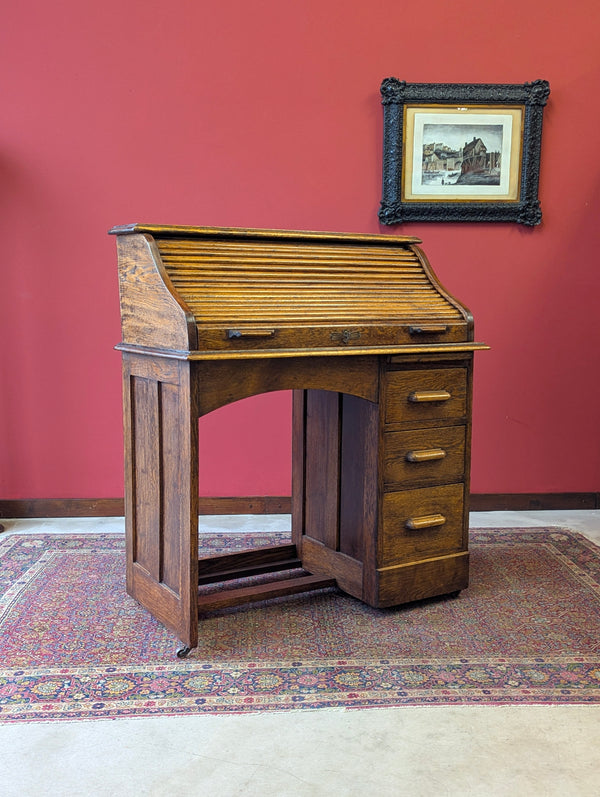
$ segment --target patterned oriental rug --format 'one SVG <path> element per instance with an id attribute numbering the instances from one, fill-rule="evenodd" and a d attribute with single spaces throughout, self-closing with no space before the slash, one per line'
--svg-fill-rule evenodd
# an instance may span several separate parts
<path id="1" fill-rule="evenodd" d="M 185 661 L 175 657 L 176 639 L 124 592 L 125 557 L 123 536 L 112 534 L 14 534 L 0 539 L 0 722 L 19 722 L 304 709 L 476 704 L 600 704 L 600 549 L 580 535 L 563 529 L 489 530 L 471 532 L 471 586 L 456 598 L 426 600 L 394 609 L 374 610 L 334 589 L 215 612 L 202 617 L 200 645 Z M 201 550 L 205 555 L 288 541 L 287 534 L 201 534 Z"/>

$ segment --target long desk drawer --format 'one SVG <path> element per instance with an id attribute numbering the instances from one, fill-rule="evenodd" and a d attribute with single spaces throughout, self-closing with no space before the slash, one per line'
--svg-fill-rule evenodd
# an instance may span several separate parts
<path id="1" fill-rule="evenodd" d="M 462 426 L 447 427 L 384 433 L 384 481 L 386 485 L 397 484 L 403 489 L 431 484 L 439 484 L 461 481 L 465 470 L 465 449 L 466 427 Z"/>
<path id="2" fill-rule="evenodd" d="M 463 517 L 464 487 L 462 483 L 441 486 L 385 493 L 383 501 L 383 532 L 381 540 L 381 566 L 388 566 L 395 563 L 416 561 L 459 551 L 463 548 Z"/>
<path id="3" fill-rule="evenodd" d="M 467 410 L 467 371 L 463 368 L 448 368 L 446 369 L 414 370 L 393 372 L 388 373 L 385 406 L 385 420 L 387 424 L 410 422 L 417 424 L 422 421 L 465 418 Z"/>

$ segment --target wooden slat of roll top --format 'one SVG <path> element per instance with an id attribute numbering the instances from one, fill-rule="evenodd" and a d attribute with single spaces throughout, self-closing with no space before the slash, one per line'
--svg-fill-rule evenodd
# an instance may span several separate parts
<path id="1" fill-rule="evenodd" d="M 295 296 L 340 298 L 344 303 L 373 301 L 380 300 L 389 304 L 398 302 L 408 304 L 416 303 L 422 306 L 427 302 L 438 303 L 441 307 L 447 304 L 444 299 L 432 291 L 418 290 L 419 291 L 403 290 L 394 286 L 383 286 L 365 285 L 359 290 L 354 287 L 345 288 L 339 284 L 305 286 L 287 282 L 283 280 L 276 285 L 271 283 L 263 284 L 249 279 L 243 282 L 228 283 L 220 285 L 206 284 L 199 280 L 194 284 L 181 284 L 173 279 L 173 284 L 186 296 L 237 295 L 243 290 L 243 301 L 251 292 L 258 297 L 263 294 L 265 298 L 276 297 L 291 299 Z"/>
<path id="2" fill-rule="evenodd" d="M 292 249 L 290 252 L 266 251 L 262 253 L 254 251 L 243 252 L 238 249 L 220 249 L 215 250 L 207 249 L 189 249 L 181 250 L 164 248 L 158 241 L 158 246 L 162 257 L 186 261 L 205 259 L 210 261 L 229 260 L 246 260 L 250 262 L 281 262 L 325 264 L 330 263 L 360 263 L 364 264 L 373 263 L 419 263 L 418 259 L 414 252 L 400 252 L 392 257 L 389 253 L 378 253 L 368 252 L 362 256 L 357 256 L 355 252 L 325 253 L 314 250 L 314 254 L 305 251 L 299 252 L 295 258 Z"/>
<path id="3" fill-rule="evenodd" d="M 353 271 L 347 268 L 320 267 L 316 268 L 298 266 L 292 269 L 284 264 L 271 264 L 225 263 L 218 265 L 201 261 L 194 265 L 182 265 L 180 261 L 163 260 L 169 272 L 184 280 L 194 280 L 200 276 L 232 278 L 240 274 L 248 274 L 260 276 L 264 278 L 278 278 L 282 275 L 290 279 L 339 279 L 343 274 L 347 281 L 350 276 L 352 281 L 385 279 L 387 281 L 420 284 L 430 284 L 428 279 L 416 269 L 393 270 L 391 267 L 378 269 L 361 267 Z"/>
<path id="4" fill-rule="evenodd" d="M 261 319 L 266 321 L 278 319 L 291 322 L 296 319 L 302 321 L 322 319 L 331 322 L 335 320 L 351 324 L 360 321 L 366 322 L 373 321 L 381 323 L 387 319 L 398 324 L 398 318 L 407 321 L 423 319 L 423 309 L 407 306 L 403 307 L 379 308 L 376 317 L 372 307 L 343 306 L 337 307 L 321 302 L 319 306 L 315 307 L 300 303 L 288 304 L 284 307 L 262 303 L 259 307 L 252 307 L 250 302 L 246 304 L 230 304 L 221 299 L 212 305 L 204 300 L 187 303 L 198 322 L 207 322 L 211 320 L 239 318 L 243 321 L 254 319 Z M 457 321 L 456 316 L 448 312 L 428 307 L 427 318 L 436 320 Z"/>
<path id="5" fill-rule="evenodd" d="M 198 261 L 189 264 L 179 260 L 162 259 L 168 271 L 184 279 L 196 279 L 199 275 L 231 277 L 240 274 L 250 274 L 277 279 L 282 275 L 292 278 L 319 280 L 343 276 L 348 280 L 370 280 L 381 279 L 420 284 L 430 284 L 426 276 L 416 268 L 402 268 L 398 265 L 385 267 L 356 266 L 322 265 L 318 266 L 280 263 L 252 263 L 241 261 L 218 262 Z"/>
<path id="6" fill-rule="evenodd" d="M 383 302 L 377 305 L 377 313 L 375 317 L 373 304 L 367 301 L 356 302 L 328 300 L 322 296 L 301 294 L 289 300 L 284 296 L 277 296 L 266 297 L 249 291 L 244 301 L 237 301 L 235 297 L 230 300 L 222 294 L 216 297 L 210 297 L 204 294 L 197 297 L 186 297 L 186 301 L 193 313 L 195 309 L 222 314 L 238 308 L 248 308 L 249 312 L 257 302 L 265 310 L 270 309 L 280 314 L 285 314 L 294 310 L 304 308 L 308 314 L 318 315 L 325 310 L 371 317 L 378 319 L 385 315 L 399 320 L 403 319 L 405 313 L 413 314 L 419 311 L 423 316 L 423 307 L 417 303 L 405 303 Z M 451 319 L 456 318 L 445 306 L 431 303 L 427 307 L 427 319 L 433 315 Z"/>
<path id="7" fill-rule="evenodd" d="M 206 314 L 224 316 L 241 311 L 253 315 L 268 312 L 285 317 L 297 310 L 309 317 L 321 317 L 324 313 L 327 318 L 331 318 L 331 314 L 339 314 L 348 319 L 357 317 L 380 320 L 384 317 L 402 320 L 409 317 L 422 320 L 425 315 L 428 319 L 461 320 L 454 308 L 438 301 L 421 302 L 417 301 L 396 300 L 392 297 L 380 302 L 377 297 L 362 297 L 360 301 L 357 297 L 327 297 L 321 292 L 317 294 L 296 293 L 294 297 L 278 294 L 269 296 L 246 289 L 244 298 L 224 294 L 212 295 L 207 293 L 191 295 L 182 292 L 191 311 L 198 318 Z"/>
<path id="8" fill-rule="evenodd" d="M 256 271 L 260 270 L 290 273 L 300 273 L 304 272 L 317 274 L 335 272 L 351 273 L 359 276 L 366 273 L 378 273 L 388 274 L 394 270 L 402 267 L 401 275 L 409 274 L 420 275 L 423 271 L 407 263 L 404 268 L 397 260 L 389 263 L 370 263 L 363 261 L 355 263 L 341 263 L 337 261 L 329 263 L 316 263 L 288 260 L 290 261 L 245 260 L 241 258 L 221 259 L 215 258 L 189 259 L 178 257 L 163 257 L 163 262 L 172 268 L 188 269 L 192 273 L 197 273 L 198 267 L 207 270 L 214 268 L 219 272 L 223 271 L 240 269 Z"/>
<path id="9" fill-rule="evenodd" d="M 391 263 L 359 261 L 355 263 L 335 261 L 330 263 L 322 262 L 283 260 L 271 261 L 264 259 L 224 258 L 194 258 L 162 257 L 167 266 L 176 269 L 188 270 L 192 273 L 197 273 L 198 269 L 208 270 L 213 267 L 217 272 L 240 269 L 256 271 L 262 270 L 275 272 L 320 274 L 325 273 L 351 273 L 359 276 L 366 273 L 381 274 L 397 273 L 403 276 L 410 274 L 417 276 L 423 274 L 420 269 L 412 265 L 413 261 L 408 262 L 398 271 L 402 264 L 395 260 Z"/>
<path id="10" fill-rule="evenodd" d="M 316 291 L 296 289 L 293 293 L 290 289 L 267 290 L 250 286 L 244 286 L 244 297 L 239 297 L 235 290 L 227 291 L 221 291 L 207 290 L 197 293 L 197 288 L 192 292 L 182 291 L 180 287 L 176 286 L 187 301 L 202 301 L 208 303 L 212 300 L 217 301 L 234 301 L 236 297 L 240 299 L 240 304 L 245 305 L 251 300 L 258 300 L 273 304 L 283 301 L 297 304 L 303 302 L 314 302 L 317 306 L 323 303 L 342 306 L 372 306 L 373 302 L 378 302 L 378 309 L 388 306 L 392 308 L 413 307 L 423 309 L 425 302 L 419 297 L 397 297 L 388 293 L 382 297 L 379 293 L 372 291 L 361 294 L 351 293 L 346 295 L 323 289 Z M 437 306 L 441 309 L 447 307 L 444 303 L 434 298 L 426 304 L 429 309 Z"/>
<path id="11" fill-rule="evenodd" d="M 275 276 L 258 272 L 249 272 L 229 273 L 220 275 L 211 273 L 206 275 L 200 271 L 195 278 L 188 275 L 181 275 L 177 272 L 169 269 L 168 273 L 173 284 L 190 291 L 199 285 L 216 288 L 234 288 L 242 283 L 270 289 L 285 286 L 301 288 L 308 290 L 315 290 L 323 288 L 332 290 L 344 288 L 344 293 L 352 293 L 360 294 L 368 290 L 382 292 L 386 290 L 400 291 L 417 295 L 439 295 L 429 286 L 423 282 L 409 282 L 396 279 L 388 280 L 363 277 L 344 286 L 341 278 L 335 279 L 329 277 L 319 280 L 308 278 L 303 275 Z"/>
<path id="12" fill-rule="evenodd" d="M 239 253 L 253 257 L 261 257 L 265 255 L 281 258 L 289 257 L 295 260 L 297 257 L 315 260 L 326 258 L 363 260 L 374 257 L 397 260 L 401 258 L 416 259 L 415 250 L 410 246 L 388 246 L 380 244 L 365 246 L 350 244 L 337 244 L 318 243 L 314 245 L 304 241 L 300 244 L 290 243 L 258 244 L 254 242 L 249 244 L 238 241 L 223 241 L 183 240 L 156 237 L 156 241 L 161 253 L 197 253 L 217 256 L 221 253 Z"/>
<path id="13" fill-rule="evenodd" d="M 326 302 L 322 297 L 312 297 L 296 297 L 294 301 L 287 301 L 284 308 L 275 300 L 260 302 L 260 307 L 266 310 L 270 309 L 279 314 L 285 314 L 296 309 L 305 309 L 307 314 L 318 315 L 326 309 L 330 312 L 335 312 L 364 315 L 373 317 L 373 307 L 370 303 Z M 222 295 L 211 298 L 204 295 L 188 298 L 188 305 L 193 312 L 194 309 L 223 314 L 238 308 L 253 311 L 252 304 L 260 298 L 249 293 L 246 301 L 229 301 Z M 378 306 L 377 320 L 386 314 L 397 319 L 407 313 L 423 313 L 423 308 L 409 303 L 391 303 L 383 303 Z M 451 319 L 456 317 L 443 306 L 428 305 L 427 312 L 428 319 L 433 315 Z"/>
<path id="14" fill-rule="evenodd" d="M 236 317 L 246 320 L 254 318 L 262 319 L 266 322 L 270 319 L 295 320 L 321 319 L 328 322 L 337 319 L 351 324 L 358 321 L 376 321 L 380 323 L 387 318 L 395 322 L 423 320 L 424 314 L 423 307 L 397 304 L 385 308 L 380 306 L 376 310 L 372 305 L 360 306 L 356 304 L 333 305 L 321 300 L 317 306 L 308 301 L 286 302 L 285 306 L 263 302 L 258 306 L 254 306 L 256 299 L 249 294 L 247 303 L 229 302 L 222 296 L 212 302 L 207 301 L 206 297 L 199 297 L 196 301 L 185 299 L 197 322 Z M 430 320 L 461 321 L 449 308 L 438 308 L 428 304 L 425 316 Z"/>
<path id="15" fill-rule="evenodd" d="M 268 285 L 257 284 L 250 281 L 243 283 L 243 302 L 250 293 L 257 297 L 264 297 L 267 301 L 270 297 L 274 299 L 293 299 L 300 296 L 310 298 L 326 297 L 333 299 L 338 299 L 345 304 L 353 302 L 365 303 L 380 300 L 384 303 L 392 304 L 398 302 L 409 304 L 417 303 L 422 306 L 425 301 L 430 301 L 444 306 L 443 301 L 435 294 L 431 295 L 424 291 L 416 292 L 394 291 L 392 287 L 386 287 L 367 286 L 361 290 L 351 288 L 346 291 L 339 285 L 329 287 L 325 286 L 273 285 Z M 202 290 L 198 290 L 198 286 L 183 286 L 184 296 L 234 296 L 240 294 L 240 283 L 223 286 L 201 286 Z M 174 282 L 178 290 L 182 290 L 182 286 Z"/>

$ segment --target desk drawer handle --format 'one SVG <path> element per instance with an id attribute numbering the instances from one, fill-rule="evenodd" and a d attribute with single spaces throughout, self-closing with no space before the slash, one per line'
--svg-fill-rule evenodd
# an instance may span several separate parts
<path id="1" fill-rule="evenodd" d="M 408 397 L 408 401 L 413 403 L 436 402 L 441 402 L 449 400 L 452 394 L 445 390 L 440 390 L 438 391 L 421 391 L 411 392 Z"/>
<path id="2" fill-rule="evenodd" d="M 440 448 L 434 448 L 436 449 L 416 450 L 410 450 L 405 456 L 405 460 L 412 463 L 428 462 L 429 461 L 440 460 L 446 457 L 446 451 Z"/>
<path id="3" fill-rule="evenodd" d="M 227 339 L 238 339 L 244 337 L 274 337 L 275 333 L 275 329 L 266 329 L 262 328 L 258 329 L 246 328 L 248 329 L 231 329 L 227 330 Z"/>
<path id="4" fill-rule="evenodd" d="M 440 526 L 446 523 L 446 518 L 440 514 L 434 514 L 432 515 L 422 516 L 408 519 L 405 524 L 405 527 L 410 530 L 420 530 Z"/>
<path id="5" fill-rule="evenodd" d="M 439 324 L 425 324 L 427 325 L 409 326 L 409 334 L 413 335 L 426 334 L 442 334 L 448 332 L 450 326 Z"/>

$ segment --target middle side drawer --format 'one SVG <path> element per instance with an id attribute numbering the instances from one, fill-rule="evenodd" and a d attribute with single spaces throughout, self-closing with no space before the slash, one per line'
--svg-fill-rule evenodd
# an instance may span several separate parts
<path id="1" fill-rule="evenodd" d="M 465 449 L 466 427 L 461 426 L 393 432 L 384 433 L 384 481 L 386 485 L 396 484 L 403 488 L 440 483 L 461 481 L 465 471 Z"/>

